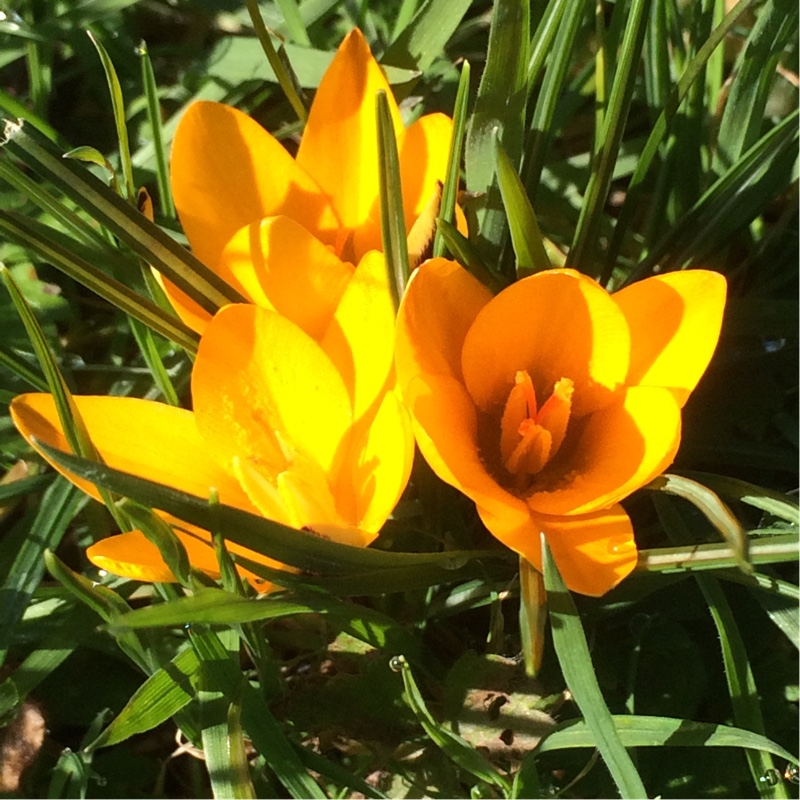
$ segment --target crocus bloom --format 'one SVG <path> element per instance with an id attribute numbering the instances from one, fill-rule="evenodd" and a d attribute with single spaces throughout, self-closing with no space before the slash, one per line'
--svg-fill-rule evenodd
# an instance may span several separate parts
<path id="1" fill-rule="evenodd" d="M 183 115 L 174 138 L 171 160 L 171 187 L 181 223 L 196 256 L 250 301 L 264 306 L 263 277 L 273 257 L 290 257 L 296 262 L 310 260 L 324 246 L 342 261 L 356 265 L 369 250 L 381 248 L 379 204 L 379 172 L 376 93 L 385 90 L 397 138 L 405 220 L 409 231 L 438 194 L 438 182 L 445 179 L 453 122 L 443 114 L 427 114 L 405 129 L 389 86 L 360 31 L 354 30 L 345 38 L 318 87 L 295 159 L 282 144 L 247 115 L 221 103 L 196 102 Z M 166 280 L 162 283 L 183 322 L 201 333 L 211 316 Z M 291 224 L 291 236 L 276 239 L 271 225 L 275 217 Z M 410 241 L 420 239 L 418 229 Z"/>
<path id="2" fill-rule="evenodd" d="M 597 596 L 611 589 L 635 567 L 637 556 L 631 521 L 619 502 L 661 473 L 674 459 L 680 442 L 682 406 L 706 369 L 719 337 L 726 292 L 725 278 L 714 272 L 694 270 L 649 278 L 612 295 L 586 276 L 566 268 L 544 271 L 514 283 L 495 297 L 458 264 L 435 258 L 420 267 L 410 281 L 398 318 L 396 361 L 398 384 L 410 410 L 419 447 L 436 474 L 474 500 L 484 524 L 495 537 L 540 569 L 540 533 L 544 533 L 567 585 L 577 592 Z"/>
<path id="3" fill-rule="evenodd" d="M 382 255 L 374 252 L 364 258 L 357 269 L 340 265 L 332 278 L 323 274 L 328 263 L 295 264 L 293 281 L 304 290 L 285 314 L 253 305 L 230 305 L 221 310 L 205 327 L 192 374 L 193 412 L 156 402 L 124 397 L 75 397 L 76 403 L 96 450 L 109 466 L 207 499 L 214 486 L 222 502 L 297 528 L 305 528 L 338 541 L 366 547 L 389 516 L 408 480 L 414 445 L 408 417 L 393 389 L 394 313 Z M 167 581 L 173 578 L 155 546 L 136 530 L 101 540 L 87 551 L 93 564 L 119 575 L 147 581 Z M 16 397 L 10 407 L 15 425 L 35 448 L 38 441 L 69 451 L 51 394 L 29 394 Z M 195 566 L 213 575 L 219 575 L 208 533 L 171 519 Z M 231 543 L 231 550 L 254 560 L 271 563 L 263 557 Z M 85 491 L 98 498 L 96 487 L 60 470 Z M 277 287 L 282 291 L 287 286 L 278 273 Z"/>

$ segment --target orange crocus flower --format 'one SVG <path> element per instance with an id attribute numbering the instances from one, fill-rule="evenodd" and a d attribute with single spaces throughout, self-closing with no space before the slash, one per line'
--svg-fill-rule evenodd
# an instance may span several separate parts
<path id="1" fill-rule="evenodd" d="M 334 288 L 323 273 L 328 263 L 296 264 L 294 278 L 304 289 L 284 315 L 255 305 L 227 305 L 208 323 L 200 343 L 192 375 L 193 412 L 146 400 L 123 397 L 74 397 L 94 447 L 108 466 L 205 498 L 216 487 L 221 502 L 297 528 L 305 528 L 337 541 L 364 547 L 373 540 L 399 499 L 410 473 L 414 444 L 408 417 L 393 389 L 394 313 L 383 256 L 373 251 L 355 268 L 338 263 Z M 121 576 L 148 581 L 174 580 L 158 551 L 138 530 L 106 538 L 88 549 L 87 556 L 97 566 Z M 35 448 L 38 441 L 69 451 L 51 394 L 26 394 L 13 399 L 10 412 L 18 429 Z M 168 517 L 187 548 L 192 565 L 212 575 L 220 574 L 207 532 Z M 97 499 L 97 488 L 55 465 L 68 478 Z M 231 543 L 231 551 L 263 563 L 275 563 Z"/>
<path id="2" fill-rule="evenodd" d="M 397 383 L 410 410 L 419 447 L 436 474 L 474 500 L 481 519 L 493 535 L 540 570 L 540 533 L 544 533 L 568 587 L 583 594 L 601 596 L 631 572 L 638 558 L 631 521 L 619 502 L 658 475 L 674 460 L 680 441 L 681 409 L 708 365 L 719 337 L 727 287 L 722 275 L 698 269 L 644 279 L 612 295 L 588 277 L 569 269 L 548 270 L 518 281 L 495 296 L 460 266 L 442 258 L 423 263 L 411 279 L 399 313 L 396 348 Z"/>
<path id="3" fill-rule="evenodd" d="M 379 169 L 376 94 L 385 90 L 398 144 L 404 211 L 408 232 L 438 194 L 438 182 L 445 180 L 452 130 L 452 119 L 439 113 L 423 116 L 405 130 L 391 89 L 359 29 L 347 34 L 317 89 L 296 157 L 292 157 L 280 142 L 247 115 L 225 104 L 203 101 L 192 104 L 181 119 L 174 138 L 171 159 L 171 184 L 179 218 L 195 255 L 252 303 L 272 308 L 263 290 L 266 272 L 276 261 L 294 263 L 319 260 L 321 250 L 328 249 L 330 256 L 355 265 L 371 249 L 381 249 L 379 202 Z M 177 313 L 188 326 L 201 333 L 211 316 L 167 280 L 161 281 Z M 324 278 L 335 285 L 337 274 Z"/>

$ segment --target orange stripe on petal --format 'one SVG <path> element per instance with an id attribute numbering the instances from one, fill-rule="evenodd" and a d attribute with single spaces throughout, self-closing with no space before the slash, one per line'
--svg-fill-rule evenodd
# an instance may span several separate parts
<path id="1" fill-rule="evenodd" d="M 688 270 L 649 278 L 628 287 L 612 296 L 627 318 L 631 333 L 631 363 L 627 382 L 632 385 L 664 386 L 673 390 L 682 407 L 706 369 L 716 347 L 721 328 L 726 296 L 726 280 L 720 273 L 703 270 Z"/>

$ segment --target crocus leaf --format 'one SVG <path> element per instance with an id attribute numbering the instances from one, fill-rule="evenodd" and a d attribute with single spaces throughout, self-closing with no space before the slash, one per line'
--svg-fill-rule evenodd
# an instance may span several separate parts
<path id="1" fill-rule="evenodd" d="M 588 726 L 594 734 L 596 745 L 623 799 L 647 797 L 647 793 L 615 726 L 600 689 L 587 642 L 576 606 L 559 572 L 545 537 L 542 535 L 542 559 L 545 588 L 547 592 L 555 650 L 567 684 Z"/>
<path id="2" fill-rule="evenodd" d="M 316 573 L 334 575 L 348 574 L 355 570 L 384 569 L 428 565 L 442 569 L 442 578 L 474 558 L 507 558 L 505 551 L 453 551 L 442 553 L 406 553 L 388 552 L 342 544 L 304 531 L 291 528 L 272 521 L 225 505 L 211 506 L 201 498 L 112 469 L 103 464 L 82 459 L 37 442 L 38 446 L 53 460 L 71 472 L 100 486 L 105 486 L 144 505 L 165 511 L 180 519 L 208 530 L 218 530 L 227 539 L 285 564 Z"/>
<path id="3" fill-rule="evenodd" d="M 612 722 L 626 747 L 741 747 L 766 751 L 795 764 L 799 761 L 791 753 L 765 737 L 748 730 L 731 726 L 666 717 L 635 715 L 612 715 Z M 593 748 L 597 746 L 595 734 L 584 720 L 568 720 L 558 726 L 541 741 L 535 752 L 527 758 L 534 758 L 544 752 L 583 747 Z"/>

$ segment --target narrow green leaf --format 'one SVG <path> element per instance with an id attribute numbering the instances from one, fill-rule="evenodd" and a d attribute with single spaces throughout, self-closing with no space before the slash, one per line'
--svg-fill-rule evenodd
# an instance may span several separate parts
<path id="1" fill-rule="evenodd" d="M 680 497 L 688 501 L 701 511 L 729 544 L 740 567 L 746 573 L 752 572 L 752 566 L 749 562 L 749 540 L 744 529 L 732 512 L 712 490 L 698 482 L 682 476 L 666 473 L 652 480 L 645 488 L 656 491 L 660 491 Z"/>
<path id="2" fill-rule="evenodd" d="M 789 752 L 765 737 L 744 729 L 725 725 L 664 717 L 633 715 L 612 715 L 613 724 L 626 747 L 737 747 L 767 751 L 796 765 L 799 761 Z M 534 753 L 527 758 L 533 758 L 545 752 L 574 748 L 597 747 L 597 741 L 590 727 L 582 720 L 570 720 L 560 724 L 542 740 Z"/>
<path id="3" fill-rule="evenodd" d="M 48 388 L 47 383 L 41 375 L 34 371 L 25 360 L 12 351 L 4 349 L 0 345 L 0 365 L 12 372 L 19 378 L 27 383 L 32 387 L 40 391 L 47 392 Z M 0 487 L 0 497 L 2 497 L 2 487 Z"/>
<path id="4" fill-rule="evenodd" d="M 382 62 L 396 66 L 425 72 L 437 58 L 441 56 L 447 43 L 460 24 L 471 4 L 470 0 L 425 0 L 410 22 L 393 41 L 382 58 Z"/>
<path id="5" fill-rule="evenodd" d="M 726 597 L 719 584 L 712 576 L 696 574 L 695 578 L 707 602 L 721 642 L 724 668 L 732 704 L 734 721 L 740 726 L 763 736 L 765 732 L 759 697 L 745 647 L 734 616 Z M 752 776 L 757 789 L 763 798 L 788 798 L 789 794 L 782 781 L 772 786 L 761 780 L 762 776 L 776 768 L 769 751 L 747 749 L 746 753 Z"/>
<path id="6" fill-rule="evenodd" d="M 548 598 L 554 645 L 564 677 L 576 703 L 595 738 L 595 744 L 623 798 L 641 798 L 648 796 L 637 772 L 634 764 L 626 750 L 602 695 L 592 663 L 588 645 L 575 604 L 560 574 L 544 536 L 542 536 L 542 556 L 544 583 Z"/>
<path id="7" fill-rule="evenodd" d="M 151 675 L 130 698 L 125 706 L 108 726 L 86 749 L 90 751 L 122 742 L 134 735 L 151 730 L 166 721 L 184 707 L 194 698 L 198 680 L 198 667 L 199 663 L 195 650 L 189 647 L 181 651 L 167 664 Z"/>
<path id="8" fill-rule="evenodd" d="M 105 48 L 91 31 L 86 32 L 98 52 L 107 80 L 115 123 L 119 149 L 120 162 L 124 179 L 126 196 L 129 201 L 133 201 L 135 195 L 130 150 L 126 122 L 125 106 L 120 83 L 114 66 Z"/>
<path id="9" fill-rule="evenodd" d="M 246 0 L 246 5 L 258 39 L 265 55 L 285 95 L 301 122 L 306 122 L 308 115 L 308 107 L 305 98 L 299 94 L 296 89 L 297 81 L 290 76 L 285 67 L 284 63 L 279 57 L 276 51 L 269 32 L 263 20 L 259 9 L 257 0 Z"/>
<path id="10" fill-rule="evenodd" d="M 567 266 L 586 269 L 595 261 L 598 242 L 599 224 L 613 176 L 614 166 L 623 136 L 637 78 L 637 69 L 640 63 L 647 23 L 650 0 L 632 0 L 609 96 L 604 128 L 597 138 L 599 145 L 596 162 L 593 166 L 574 236 L 567 258 Z"/>
<path id="11" fill-rule="evenodd" d="M 519 165 L 521 158 L 527 94 L 526 89 L 530 36 L 530 4 L 523 0 L 495 0 L 492 17 L 486 63 L 466 135 L 465 163 L 467 190 L 481 196 L 475 203 L 477 230 L 474 240 L 484 260 L 491 264 L 498 263 L 507 230 L 507 223 L 502 207 L 495 167 L 495 142 L 500 142 L 514 165 Z"/>
<path id="12" fill-rule="evenodd" d="M 395 132 L 385 91 L 380 91 L 377 96 L 376 105 L 379 163 L 379 189 L 382 243 L 395 306 L 397 310 L 404 294 L 409 275 L 409 261 L 406 236 L 406 227 L 403 206 L 399 159 Z"/>
<path id="13" fill-rule="evenodd" d="M 182 347 L 192 355 L 196 352 L 199 336 L 173 315 L 167 313 L 147 298 L 137 293 L 96 267 L 89 259 L 89 254 L 66 236 L 34 220 L 0 210 L 0 232 L 11 240 L 35 252 L 44 259 L 133 318 Z"/>
<path id="14" fill-rule="evenodd" d="M 180 406 L 180 401 L 159 353 L 152 331 L 136 318 L 130 318 L 129 324 L 140 351 L 157 387 L 168 404 L 176 407 Z"/>
<path id="15" fill-rule="evenodd" d="M 307 47 L 311 47 L 311 43 L 298 5 L 296 0 L 275 0 L 280 10 L 287 29 L 292 39 L 297 43 Z"/>
<path id="16" fill-rule="evenodd" d="M 356 568 L 377 570 L 410 566 L 437 566 L 441 571 L 442 582 L 447 582 L 447 576 L 474 559 L 508 559 L 508 554 L 504 550 L 480 551 L 452 551 L 440 553 L 402 553 L 355 547 L 326 539 L 309 532 L 294 529 L 226 505 L 210 506 L 205 500 L 147 480 L 114 470 L 105 465 L 67 454 L 38 441 L 37 445 L 51 458 L 74 474 L 100 486 L 104 486 L 147 507 L 156 508 L 206 530 L 218 530 L 229 540 L 283 563 L 320 574 L 348 574 Z"/>
<path id="17" fill-rule="evenodd" d="M 87 163 L 91 163 L 101 167 L 105 170 L 109 178 L 110 184 L 114 191 L 120 193 L 116 172 L 108 159 L 94 147 L 86 146 L 79 146 L 64 153 L 63 157 Z"/>
<path id="18" fill-rule="evenodd" d="M 520 572 L 520 600 L 519 613 L 520 633 L 526 674 L 531 677 L 535 677 L 541 666 L 544 648 L 547 613 L 547 599 L 542 576 L 524 557 L 520 556 L 519 568 Z"/>
<path id="19" fill-rule="evenodd" d="M 148 120 L 150 128 L 155 157 L 159 199 L 162 213 L 170 219 L 175 219 L 176 213 L 170 187 L 169 172 L 164 143 L 164 136 L 158 92 L 154 71 L 145 41 L 142 39 L 136 51 L 141 59 L 143 89 L 147 103 Z"/>
<path id="20" fill-rule="evenodd" d="M 501 278 L 494 272 L 488 269 L 476 247 L 453 225 L 440 217 L 437 221 L 437 234 L 441 234 L 444 244 L 453 257 L 466 268 L 487 287 L 498 293 L 508 282 Z"/>
<path id="21" fill-rule="evenodd" d="M 440 208 L 440 219 L 452 225 L 455 218 L 455 211 L 459 187 L 461 170 L 460 166 L 467 116 L 470 69 L 469 62 L 464 60 L 460 77 L 454 106 L 453 125 L 453 133 L 448 160 L 447 175 L 443 187 Z M 440 226 L 437 221 L 433 250 L 434 257 L 443 257 L 447 249 Z"/>
<path id="22" fill-rule="evenodd" d="M 430 738 L 445 754 L 454 763 L 480 780 L 497 787 L 506 794 L 510 792 L 510 784 L 492 765 L 484 756 L 463 739 L 437 722 L 430 713 L 412 675 L 410 666 L 402 654 L 391 658 L 390 665 L 393 670 L 401 673 L 404 686 L 404 698 L 407 703 Z"/>
<path id="23" fill-rule="evenodd" d="M 496 150 L 496 165 L 499 187 L 506 212 L 513 246 L 516 258 L 516 269 L 519 276 L 548 269 L 552 266 L 544 246 L 543 239 L 534 211 L 521 180 L 499 141 Z"/>
<path id="24" fill-rule="evenodd" d="M 272 619 L 291 615 L 324 611 L 318 604 L 310 606 L 302 603 L 285 602 L 268 596 L 257 599 L 242 597 L 220 589 L 205 588 L 190 596 L 180 598 L 168 603 L 153 605 L 132 611 L 117 619 L 113 625 L 117 628 L 139 628 L 193 624 L 234 624 Z"/>
<path id="25" fill-rule="evenodd" d="M 219 307 L 234 302 L 244 302 L 244 298 L 168 235 L 90 173 L 73 162 L 60 158 L 53 154 L 50 143 L 35 132 L 25 128 L 23 124 L 6 121 L 5 138 L 0 144 L 6 156 L 14 156 L 59 189 L 127 245 L 147 262 L 156 268 L 206 310 L 213 314 Z"/>
<path id="26" fill-rule="evenodd" d="M 45 565 L 43 557 L 46 550 L 54 550 L 60 542 L 70 523 L 88 499 L 84 494 L 59 475 L 44 494 L 29 532 L 6 570 L 4 565 L 5 578 L 0 595 L 0 666 L 4 661 L 16 627 L 44 573 Z"/>
<path id="27" fill-rule="evenodd" d="M 547 58 L 553 51 L 553 43 L 562 18 L 571 0 L 549 0 L 548 4 L 543 13 L 532 39 L 530 47 L 530 56 L 527 74 L 527 88 L 528 94 L 532 93 L 535 84 L 538 80 L 543 69 Z"/>

